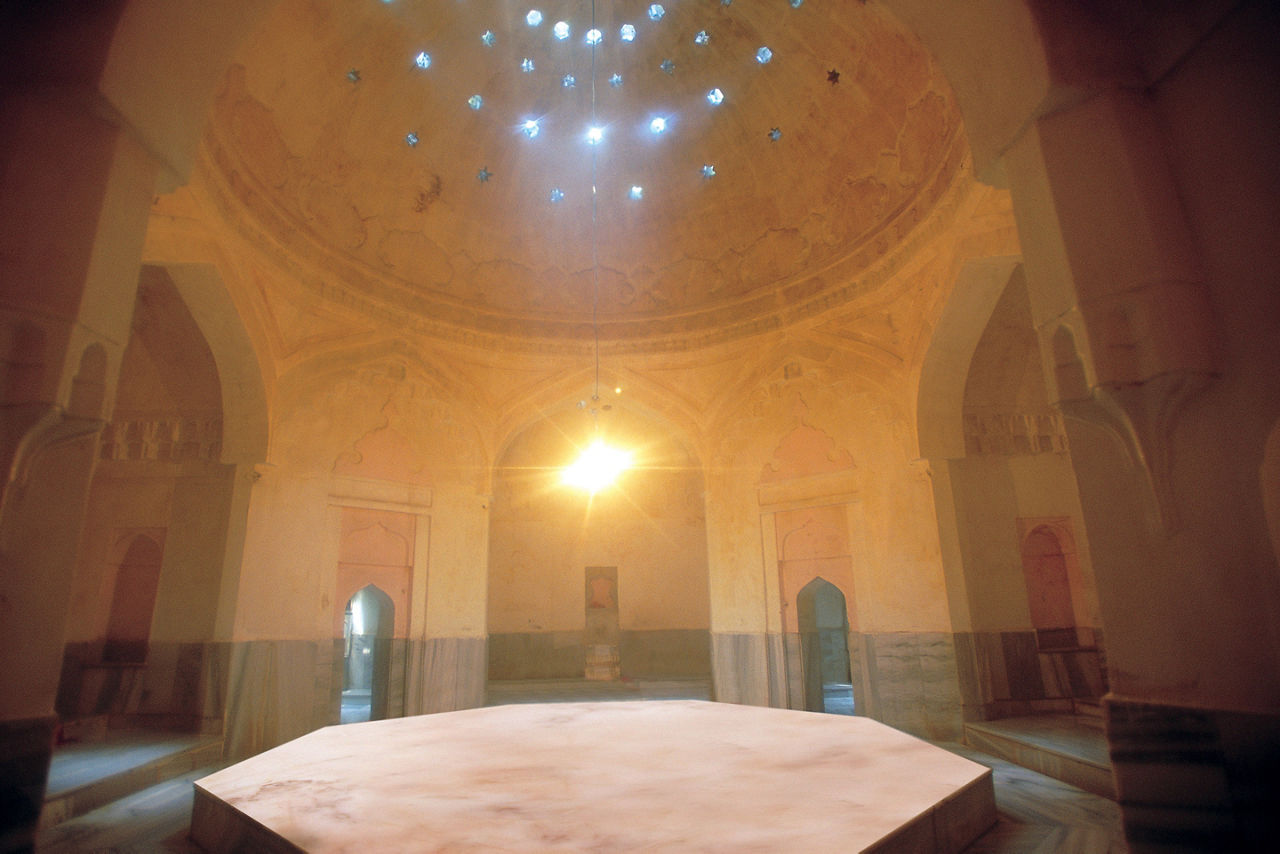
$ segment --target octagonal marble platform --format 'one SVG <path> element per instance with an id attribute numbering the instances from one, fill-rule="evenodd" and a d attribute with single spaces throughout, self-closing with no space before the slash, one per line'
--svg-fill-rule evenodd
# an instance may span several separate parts
<path id="1" fill-rule="evenodd" d="M 191 837 L 208 851 L 371 852 L 381 851 L 504 852 L 652 851 L 709 852 L 958 852 L 996 821 L 991 774 L 986 768 L 869 719 L 695 701 L 645 701 L 504 706 L 322 729 L 197 781 Z"/>

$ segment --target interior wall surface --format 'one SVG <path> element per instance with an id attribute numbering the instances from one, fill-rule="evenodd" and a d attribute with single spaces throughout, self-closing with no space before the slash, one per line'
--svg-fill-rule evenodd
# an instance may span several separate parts
<path id="1" fill-rule="evenodd" d="M 696 459 L 661 425 L 619 403 L 593 419 L 589 413 L 575 409 L 552 413 L 534 423 L 513 439 L 498 465 L 490 527 L 489 606 L 489 677 L 493 679 L 581 678 L 584 673 L 586 612 L 583 599 L 587 567 L 616 567 L 621 672 L 624 677 L 709 676 L 709 614 L 702 473 Z M 632 466 L 613 484 L 594 494 L 561 482 L 561 471 L 596 437 L 633 455 Z"/>
<path id="2" fill-rule="evenodd" d="M 107 726 L 149 726 L 198 731 L 220 730 L 224 697 L 217 651 L 212 646 L 231 503 L 232 468 L 221 463 L 221 394 L 214 357 L 181 298 L 163 272 L 149 267 L 142 276 L 133 318 L 133 331 L 123 356 L 114 411 L 100 441 L 71 596 L 71 607 L 57 705 L 66 738 L 85 738 Z M 107 628 L 125 545 L 140 534 L 160 544 L 162 557 L 153 607 L 136 657 L 126 662 L 108 661 Z"/>
<path id="3" fill-rule="evenodd" d="M 794 617 L 795 601 L 787 602 L 781 589 L 799 588 L 828 561 L 812 562 L 780 588 L 779 571 L 785 568 L 787 541 L 818 520 L 802 508 L 838 505 L 846 530 L 836 532 L 848 545 L 849 589 L 845 593 L 853 633 L 849 651 L 859 664 L 854 691 L 865 699 L 865 713 L 908 731 L 942 737 L 959 731 L 960 709 L 954 645 L 927 472 L 910 461 L 906 389 L 872 384 L 836 360 L 831 364 L 800 363 L 775 369 L 726 411 L 726 424 L 716 434 L 708 480 L 708 548 L 711 570 L 717 696 L 737 702 L 793 704 L 798 693 L 785 687 L 799 666 L 800 642 Z"/>
<path id="4" fill-rule="evenodd" d="M 1223 840 L 1268 844 L 1274 834 L 1280 705 L 1277 572 L 1259 484 L 1264 444 L 1280 413 L 1276 352 L 1280 258 L 1272 236 L 1280 216 L 1275 136 L 1277 15 L 1263 2 L 1173 4 L 1131 11 L 1116 3 L 1081 27 L 1073 6 L 1000 0 L 954 6 L 895 0 L 890 5 L 930 45 L 959 93 L 979 174 L 1011 185 L 1026 254 L 1033 312 L 1067 428 L 1115 668 L 1107 725 L 1132 849 L 1221 849 Z M 5 619 L 2 663 L 13 688 L 0 698 L 0 760 L 6 801 L 21 805 L 1 828 L 16 849 L 32 836 L 48 763 L 52 709 L 73 567 L 104 412 L 72 394 L 85 353 L 103 353 L 105 366 L 78 384 L 109 404 L 125 342 L 146 213 L 162 171 L 182 175 L 195 147 L 190 134 L 254 3 L 175 4 L 156 20 L 159 4 L 144 0 L 125 5 L 126 38 L 108 52 L 119 6 L 90 34 L 87 53 L 25 48 L 5 55 L 54 71 L 49 87 L 32 87 L 27 73 L 6 77 L 3 215 L 3 308 L 10 353 L 4 390 L 7 472 L 0 529 L 5 567 L 0 594 L 15 605 Z M 430 581 L 414 575 L 424 638 L 458 639 L 442 657 L 465 660 L 463 639 L 483 649 L 487 537 L 484 485 L 432 471 L 430 503 L 418 483 L 335 473 L 336 458 L 376 425 L 347 422 L 379 411 L 331 403 L 275 419 L 278 439 L 254 489 L 235 619 L 236 644 L 263 644 L 230 696 L 248 698 L 232 715 L 246 729 L 282 719 L 284 725 L 239 743 L 253 750 L 330 719 L 332 698 L 315 683 L 333 670 L 317 664 L 329 639 L 335 547 L 328 521 L 335 497 L 387 504 L 431 518 Z M 908 435 L 912 404 L 895 404 L 893 392 L 851 390 L 863 408 L 808 397 L 816 423 L 857 465 L 857 490 L 819 486 L 802 476 L 761 484 L 771 450 L 728 428 L 740 415 L 772 429 L 775 441 L 794 427 L 766 394 L 759 409 L 734 402 L 707 410 L 708 567 L 718 696 L 739 701 L 771 702 L 781 627 L 771 528 L 761 517 L 824 492 L 849 507 L 854 546 L 859 626 L 916 634 L 953 626 L 937 541 L 928 470 L 894 441 L 863 442 L 860 431 L 879 422 Z M 707 368 L 737 393 L 760 386 L 729 369 Z M 836 333 L 799 346 L 822 364 Z M 150 106 L 151 83 L 170 81 L 168 107 Z M 110 53 L 107 91 L 124 95 L 99 103 L 97 79 Z M 334 441 L 292 452 L 289 444 L 332 432 Z M 920 661 L 916 639 L 898 663 Z M 82 65 L 62 62 L 68 52 L 91 58 Z M 1127 47 L 1113 66 L 1105 47 Z"/>
<path id="5" fill-rule="evenodd" d="M 339 358 L 336 369 L 300 370 L 282 380 L 270 456 L 253 488 L 230 660 L 229 748 L 236 756 L 254 752 L 337 720 L 342 680 L 342 631 L 336 616 L 352 592 L 342 585 L 356 573 L 384 570 L 385 556 L 355 548 L 349 538 L 395 535 L 401 546 L 408 607 L 397 607 L 396 632 L 392 639 L 388 716 L 472 707 L 483 703 L 485 549 L 475 547 L 486 524 L 483 451 L 470 422 L 402 362 L 347 363 Z M 277 722 L 273 731 L 261 728 L 263 718 Z M 368 525 L 352 527 L 352 519 L 367 517 Z"/>

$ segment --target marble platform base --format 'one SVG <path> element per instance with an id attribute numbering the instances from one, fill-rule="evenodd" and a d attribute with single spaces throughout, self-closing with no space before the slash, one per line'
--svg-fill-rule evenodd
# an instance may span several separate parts
<path id="1" fill-rule="evenodd" d="M 996 821 L 990 770 L 871 720 L 697 701 L 655 701 L 507 706 L 322 729 L 197 781 L 191 838 L 208 851 L 401 851 L 410 850 L 566 852 L 582 851 L 869 852 L 959 852 Z"/>

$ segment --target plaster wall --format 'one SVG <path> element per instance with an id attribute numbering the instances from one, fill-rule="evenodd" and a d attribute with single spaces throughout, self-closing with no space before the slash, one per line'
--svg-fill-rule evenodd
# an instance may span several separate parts
<path id="1" fill-rule="evenodd" d="M 702 475 L 695 461 L 662 426 L 620 404 L 599 415 L 601 437 L 634 453 L 633 465 L 614 484 L 593 495 L 560 482 L 560 472 L 593 437 L 589 413 L 576 410 L 557 413 L 535 423 L 515 438 L 502 458 L 496 480 L 490 531 L 489 620 L 491 678 L 581 675 L 586 614 L 583 585 L 587 566 L 617 567 L 618 618 L 623 640 L 623 675 L 684 675 L 708 672 L 706 635 L 709 619 Z"/>
<path id="2" fill-rule="evenodd" d="M 1062 453 L 1018 456 L 983 455 L 949 462 L 956 511 L 961 518 L 962 541 L 973 630 L 979 631 L 1024 630 L 1032 627 L 1022 568 L 1020 518 L 1082 517 L 1069 456 Z M 1079 564 L 1079 585 L 1088 591 L 1075 602 L 1078 625 L 1100 627 L 1093 573 L 1083 524 L 1072 527 Z"/>
<path id="3" fill-rule="evenodd" d="M 766 565 L 762 550 L 761 511 L 800 504 L 849 503 L 852 572 L 856 594 L 856 624 L 865 631 L 946 631 L 950 629 L 930 485 L 924 469 L 912 463 L 905 446 L 910 429 L 899 399 L 846 372 L 838 363 L 831 366 L 805 365 L 800 378 L 787 380 L 780 369 L 750 395 L 745 404 L 729 410 L 731 423 L 716 444 L 716 461 L 708 477 L 709 529 L 715 523 L 709 542 L 713 590 L 713 618 L 716 631 L 765 631 L 766 625 L 763 572 Z M 822 459 L 843 461 L 826 471 L 811 472 L 787 454 L 815 454 Z M 802 440 L 804 448 L 788 448 L 788 436 Z M 767 470 L 770 480 L 761 485 Z"/>

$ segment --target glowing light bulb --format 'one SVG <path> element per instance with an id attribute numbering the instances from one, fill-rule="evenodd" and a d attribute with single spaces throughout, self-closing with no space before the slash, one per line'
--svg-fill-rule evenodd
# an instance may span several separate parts
<path id="1" fill-rule="evenodd" d="M 568 485 L 583 489 L 593 494 L 613 483 L 620 474 L 632 465 L 632 455 L 628 452 L 609 447 L 601 440 L 597 439 L 588 446 L 574 463 L 566 467 L 562 473 L 562 482 Z"/>
<path id="2" fill-rule="evenodd" d="M 427 69 L 431 66 L 432 60 L 431 56 L 423 50 L 415 58 L 415 64 L 422 69 Z"/>
<path id="3" fill-rule="evenodd" d="M 639 185 L 633 185 L 629 191 L 629 197 L 634 200 L 641 200 L 643 197 L 643 187 Z"/>
<path id="4" fill-rule="evenodd" d="M 528 12 L 525 19 L 529 27 L 536 27 L 540 25 L 543 19 L 542 13 L 539 10 L 535 9 Z"/>
<path id="5" fill-rule="evenodd" d="M 602 32 L 598 29 L 592 28 L 586 33 L 585 40 L 588 45 L 594 46 L 599 45 L 602 41 Z"/>
<path id="6" fill-rule="evenodd" d="M 666 129 L 666 120 L 662 117 L 656 117 L 651 120 L 649 127 L 651 132 L 656 135 L 663 133 Z"/>
<path id="7" fill-rule="evenodd" d="M 632 42 L 636 37 L 636 28 L 631 24 L 623 24 L 620 29 L 620 39 L 624 42 Z"/>
<path id="8" fill-rule="evenodd" d="M 708 92 L 706 98 L 709 103 L 714 106 L 721 104 L 724 99 L 724 93 L 718 88 L 714 88 Z"/>
<path id="9" fill-rule="evenodd" d="M 528 119 L 523 122 L 521 126 L 522 132 L 530 139 L 537 137 L 540 131 L 540 126 L 538 120 L 534 119 Z"/>
<path id="10" fill-rule="evenodd" d="M 665 14 L 665 8 L 660 4 L 651 4 L 648 8 L 647 12 L 649 19 L 656 21 L 661 19 Z"/>
<path id="11" fill-rule="evenodd" d="M 593 145 L 597 145 L 602 142 L 605 128 L 597 126 L 593 126 L 588 128 L 586 136 L 587 142 Z"/>
<path id="12" fill-rule="evenodd" d="M 554 37 L 558 40 L 564 40 L 568 38 L 570 34 L 570 27 L 568 23 L 564 21 L 559 21 L 554 25 L 553 30 Z"/>

